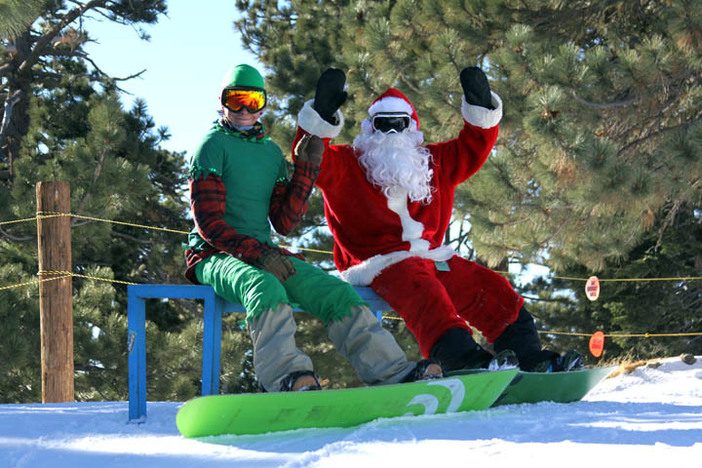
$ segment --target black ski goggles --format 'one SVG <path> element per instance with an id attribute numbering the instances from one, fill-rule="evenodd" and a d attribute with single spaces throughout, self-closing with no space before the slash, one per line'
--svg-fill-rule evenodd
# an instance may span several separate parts
<path id="1" fill-rule="evenodd" d="M 409 128 L 411 120 L 409 115 L 402 113 L 378 113 L 372 117 L 372 126 L 374 130 L 384 133 L 400 133 Z"/>

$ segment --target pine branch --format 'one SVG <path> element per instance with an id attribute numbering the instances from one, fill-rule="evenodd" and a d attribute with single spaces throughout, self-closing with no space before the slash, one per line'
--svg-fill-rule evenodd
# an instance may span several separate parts
<path id="1" fill-rule="evenodd" d="M 19 74 L 25 73 L 36 63 L 40 56 L 45 54 L 48 47 L 54 39 L 65 27 L 86 12 L 94 8 L 104 7 L 108 0 L 92 0 L 85 4 L 78 6 L 64 15 L 59 22 L 37 39 L 29 55 L 18 67 Z"/>
<path id="2" fill-rule="evenodd" d="M 15 90 L 14 92 L 10 92 L 8 97 L 5 100 L 3 112 L 3 116 L 2 120 L 0 124 L 0 148 L 4 145 L 7 135 L 7 131 L 10 125 L 13 106 L 22 98 L 24 94 L 22 90 Z"/>
<path id="3" fill-rule="evenodd" d="M 18 243 L 25 243 L 31 241 L 36 242 L 36 236 L 16 236 L 11 234 L 0 226 L 0 235 L 5 238 Z"/>
<path id="4" fill-rule="evenodd" d="M 98 73 L 102 76 L 108 78 L 113 81 L 127 81 L 140 76 L 148 70 L 144 69 L 136 73 L 123 77 L 112 77 L 102 70 L 89 56 L 85 55 L 83 59 L 89 62 Z M 120 89 L 120 91 L 124 91 Z"/>
<path id="5" fill-rule="evenodd" d="M 579 102 L 591 108 L 596 109 L 607 109 L 627 106 L 636 101 L 636 97 L 630 97 L 623 100 L 607 103 L 596 103 L 588 101 L 578 96 L 575 90 L 571 90 L 571 95 Z"/>
<path id="6" fill-rule="evenodd" d="M 552 240 L 557 237 L 564 228 L 570 224 L 572 217 L 567 216 L 560 225 L 556 227 L 550 236 L 546 237 L 544 240 L 539 242 L 539 244 L 543 249 L 548 248 Z"/>
<path id="7" fill-rule="evenodd" d="M 9 61 L 0 65 L 0 77 L 3 77 L 7 75 L 11 71 L 15 69 L 13 62 Z"/>
<path id="8" fill-rule="evenodd" d="M 658 131 L 645 132 L 644 136 L 633 141 L 622 147 L 617 154 L 619 156 L 623 156 L 630 152 L 635 151 L 637 147 L 655 138 L 660 137 L 680 129 L 688 128 L 702 118 L 702 111 L 695 118 L 677 125 L 666 127 Z M 648 128 L 656 126 L 660 122 L 656 119 L 655 123 L 651 122 Z"/>
<path id="9" fill-rule="evenodd" d="M 666 229 L 673 224 L 676 214 L 683 204 L 684 198 L 679 198 L 674 200 L 672 206 L 666 215 L 660 228 L 658 232 L 658 237 L 655 246 L 655 251 L 659 248 L 663 241 L 663 236 Z M 702 179 L 697 179 L 691 186 L 688 192 L 694 191 L 698 189 L 702 186 Z"/>
<path id="10" fill-rule="evenodd" d="M 407 76 L 402 72 L 398 72 L 399 76 L 402 82 L 406 84 L 413 91 L 421 94 L 421 90 L 413 84 Z"/>

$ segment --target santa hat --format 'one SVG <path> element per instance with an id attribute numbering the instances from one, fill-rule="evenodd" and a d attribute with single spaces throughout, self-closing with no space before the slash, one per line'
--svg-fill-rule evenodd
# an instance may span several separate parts
<path id="1" fill-rule="evenodd" d="M 418 131 L 419 127 L 419 121 L 415 109 L 407 97 L 401 92 L 394 88 L 389 88 L 376 99 L 372 103 L 368 110 L 370 119 L 364 120 L 361 125 L 363 133 L 368 134 L 373 132 L 371 121 L 374 116 L 379 113 L 397 113 L 401 112 L 410 115 L 411 120 L 410 131 Z"/>

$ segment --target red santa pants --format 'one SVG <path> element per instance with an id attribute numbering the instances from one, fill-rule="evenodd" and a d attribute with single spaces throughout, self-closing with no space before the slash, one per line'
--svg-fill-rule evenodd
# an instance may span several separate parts
<path id="1" fill-rule="evenodd" d="M 493 342 L 516 318 L 525 300 L 516 293 L 508 281 L 498 273 L 458 256 L 454 256 L 448 261 L 449 271 L 440 271 L 433 260 L 414 257 L 387 267 L 372 281 L 371 286 L 403 319 L 418 341 L 422 355 L 427 358 L 434 344 L 451 328 L 470 329 L 467 322 L 481 332 L 488 342 Z"/>

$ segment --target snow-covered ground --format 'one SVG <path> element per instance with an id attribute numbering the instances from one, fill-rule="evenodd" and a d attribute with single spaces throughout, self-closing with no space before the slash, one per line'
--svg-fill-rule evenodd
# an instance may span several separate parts
<path id="1" fill-rule="evenodd" d="M 52 404 L 0 405 L 0 467 L 69 467 L 73 468 L 148 467 L 152 468 L 195 467 L 331 467 L 335 468 L 480 467 L 624 467 L 697 466 L 702 458 L 702 357 L 690 366 L 677 358 L 664 359 L 659 367 L 639 367 L 633 373 L 620 375 L 603 381 L 582 402 L 567 404 L 546 403 L 504 406 L 485 411 L 379 420 L 355 428 L 308 430 L 253 436 L 215 437 L 199 440 L 185 439 L 176 431 L 175 416 L 180 403 L 152 402 L 148 403 L 148 421 L 143 424 L 127 424 L 127 402 Z"/>

